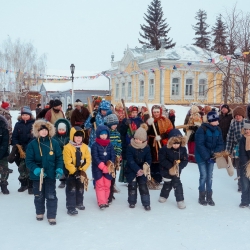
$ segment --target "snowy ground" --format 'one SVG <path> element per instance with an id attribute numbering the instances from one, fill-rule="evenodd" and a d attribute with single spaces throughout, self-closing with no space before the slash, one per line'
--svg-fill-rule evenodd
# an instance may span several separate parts
<path id="1" fill-rule="evenodd" d="M 196 164 L 190 164 L 183 170 L 181 178 L 183 183 L 185 200 L 187 208 L 181 211 L 177 208 L 173 191 L 165 204 L 158 203 L 159 190 L 150 191 L 152 211 L 146 212 L 142 207 L 139 199 L 135 209 L 129 209 L 127 201 L 127 188 L 124 184 L 116 183 L 122 192 L 115 194 L 116 199 L 111 206 L 104 211 L 100 211 L 96 203 L 95 191 L 90 184 L 89 191 L 85 193 L 84 202 L 86 209 L 73 218 L 66 214 L 64 189 L 57 189 L 58 203 L 57 226 L 50 226 L 46 220 L 39 222 L 35 220 L 35 211 L 32 195 L 16 192 L 19 187 L 17 166 L 11 163 L 11 167 L 14 171 L 9 178 L 9 185 L 10 195 L 4 195 L 0 193 L 0 250 L 11 249 L 80 249 L 97 250 L 101 249 L 118 250 L 179 249 L 199 250 L 204 249 L 213 250 L 240 249 L 250 249 L 248 237 L 250 209 L 242 209 L 238 207 L 240 200 L 240 195 L 237 191 L 237 183 L 227 173 L 225 169 L 218 170 L 215 166 L 213 184 L 215 207 L 204 207 L 198 204 L 198 188 L 199 172 Z M 184 119 L 187 108 L 178 107 L 176 125 L 180 125 Z M 17 112 L 12 113 L 14 120 Z"/>

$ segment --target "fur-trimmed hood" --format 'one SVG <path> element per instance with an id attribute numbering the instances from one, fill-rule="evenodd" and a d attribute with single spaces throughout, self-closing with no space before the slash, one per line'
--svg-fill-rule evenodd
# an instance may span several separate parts
<path id="1" fill-rule="evenodd" d="M 186 143 L 187 143 L 187 139 L 184 135 L 183 137 L 181 133 L 178 129 L 173 129 L 169 132 L 168 137 L 167 149 L 168 148 L 172 148 L 172 147 L 174 143 L 179 142 L 181 145 L 181 147 L 185 147 Z"/>
<path id="2" fill-rule="evenodd" d="M 79 106 L 81 106 L 82 108 L 83 104 L 81 101 L 77 101 L 74 103 L 74 107 Z"/>
<path id="3" fill-rule="evenodd" d="M 0 115 L 0 127 L 7 129 L 8 129 L 8 122 L 6 118 L 4 116 Z"/>
<path id="4" fill-rule="evenodd" d="M 54 125 L 47 121 L 43 119 L 39 119 L 41 120 L 36 120 L 34 124 L 33 123 L 33 128 L 32 132 L 34 137 L 38 138 L 39 136 L 39 131 L 38 131 L 42 125 L 46 126 L 48 129 L 49 133 L 49 137 L 53 137 L 55 134 L 55 129 Z"/>
<path id="5" fill-rule="evenodd" d="M 57 120 L 54 125 L 55 129 L 55 132 L 57 136 L 58 134 L 58 127 L 59 123 L 64 123 L 66 126 L 66 136 L 70 137 L 68 136 L 70 136 L 70 132 L 71 126 L 68 120 L 63 118 L 61 118 Z"/>

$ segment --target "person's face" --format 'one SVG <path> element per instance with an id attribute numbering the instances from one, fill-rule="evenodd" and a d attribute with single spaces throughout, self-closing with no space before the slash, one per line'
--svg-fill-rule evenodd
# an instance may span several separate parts
<path id="1" fill-rule="evenodd" d="M 219 122 L 218 121 L 214 121 L 209 123 L 213 126 L 215 126 L 219 125 Z"/>
<path id="2" fill-rule="evenodd" d="M 237 122 L 241 122 L 243 119 L 244 118 L 240 115 L 237 115 L 236 114 L 235 119 Z"/>
<path id="3" fill-rule="evenodd" d="M 228 113 L 228 109 L 224 107 L 221 109 L 221 111 L 223 114 L 227 114 Z"/>
<path id="4" fill-rule="evenodd" d="M 81 106 L 79 105 L 74 106 L 77 108 L 75 109 L 81 110 Z"/>
<path id="5" fill-rule="evenodd" d="M 64 129 L 60 128 L 59 130 L 58 128 L 58 133 L 62 134 L 66 132 Z"/>
<path id="6" fill-rule="evenodd" d="M 135 142 L 139 144 L 142 144 L 143 141 L 139 140 L 141 139 L 135 138 L 134 137 Z"/>
<path id="7" fill-rule="evenodd" d="M 245 135 L 250 136 L 250 129 L 244 129 L 244 131 Z"/>
<path id="8" fill-rule="evenodd" d="M 153 114 L 154 118 L 159 118 L 160 116 L 160 110 L 153 110 Z"/>
<path id="9" fill-rule="evenodd" d="M 22 116 L 21 114 L 22 120 L 26 121 L 30 120 L 30 115 L 26 114 L 22 114 Z"/>
<path id="10" fill-rule="evenodd" d="M 68 106 L 69 109 L 73 109 L 72 108 L 71 104 L 70 106 Z"/>
<path id="11" fill-rule="evenodd" d="M 48 134 L 48 130 L 44 129 L 43 129 L 38 132 L 40 137 L 46 137 Z"/>
<path id="12" fill-rule="evenodd" d="M 131 113 L 131 117 L 136 117 L 138 115 L 138 111 L 132 111 Z"/>
<path id="13" fill-rule="evenodd" d="M 117 128 L 117 124 L 113 125 L 112 124 L 111 129 L 114 130 Z"/>
<path id="14" fill-rule="evenodd" d="M 100 138 L 104 140 L 107 139 L 108 135 L 106 134 L 102 134 L 101 133 Z"/>
<path id="15" fill-rule="evenodd" d="M 56 110 L 61 110 L 62 106 L 60 105 L 53 108 Z"/>
<path id="16" fill-rule="evenodd" d="M 174 149 L 178 149 L 180 147 L 180 143 L 174 143 L 173 146 Z"/>
<path id="17" fill-rule="evenodd" d="M 94 108 L 94 110 L 97 110 L 99 107 L 99 105 L 95 105 Z"/>
<path id="18" fill-rule="evenodd" d="M 82 143 L 82 138 L 83 140 L 82 136 L 74 136 L 74 142 L 78 144 Z"/>
<path id="19" fill-rule="evenodd" d="M 101 113 L 104 117 L 107 113 L 107 110 L 101 110 Z"/>

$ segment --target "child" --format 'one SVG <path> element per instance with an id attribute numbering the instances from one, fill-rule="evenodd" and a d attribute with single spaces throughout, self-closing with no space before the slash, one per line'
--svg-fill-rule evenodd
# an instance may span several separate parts
<path id="1" fill-rule="evenodd" d="M 1 147 L 0 154 L 0 177 L 1 175 L 0 182 L 1 190 L 3 194 L 9 194 L 9 190 L 7 188 L 8 182 L 7 182 L 9 175 L 8 162 L 7 158 L 9 154 L 9 139 L 8 122 L 4 116 L 2 115 L 0 115 L 0 149 Z"/>
<path id="2" fill-rule="evenodd" d="M 109 136 L 110 136 L 109 129 L 105 126 L 101 125 L 97 127 L 96 134 L 96 140 L 91 148 L 92 162 L 92 173 L 95 180 L 95 187 L 97 199 L 98 204 L 101 210 L 102 210 L 108 207 L 108 200 L 110 193 L 110 189 L 112 177 L 111 172 L 108 168 L 108 161 L 115 162 L 115 151 L 110 141 Z"/>
<path id="3" fill-rule="evenodd" d="M 111 114 L 106 117 L 105 118 L 105 122 L 108 127 L 109 127 L 110 131 L 110 141 L 114 148 L 116 156 L 115 165 L 116 169 L 119 169 L 121 155 L 122 149 L 121 143 L 120 134 L 117 130 L 117 126 L 119 123 L 118 117 L 114 114 Z M 114 198 L 115 184 L 115 178 L 112 178 L 110 190 L 110 193 L 108 201 L 109 205 L 111 204 L 113 199 L 116 199 Z"/>
<path id="4" fill-rule="evenodd" d="M 70 124 L 68 120 L 66 119 L 58 119 L 55 123 L 54 125 L 56 130 L 56 133 L 54 137 L 53 137 L 59 144 L 63 153 L 64 146 L 69 142 L 70 127 Z M 64 188 L 65 186 L 66 180 L 65 175 L 63 175 L 60 180 L 61 183 L 60 184 L 58 187 L 60 188 Z"/>
<path id="5" fill-rule="evenodd" d="M 27 147 L 26 154 L 26 163 L 29 170 L 30 179 L 33 180 L 33 186 L 34 200 L 36 211 L 36 217 L 38 221 L 44 220 L 43 219 L 45 211 L 45 198 L 46 200 L 47 214 L 47 218 L 50 225 L 56 225 L 56 220 L 57 206 L 58 200 L 56 194 L 56 177 L 58 180 L 63 173 L 63 163 L 62 152 L 57 142 L 52 138 L 55 133 L 55 128 L 51 123 L 44 120 L 37 120 L 33 126 L 33 134 L 36 139 L 29 143 Z"/>
<path id="6" fill-rule="evenodd" d="M 32 186 L 32 182 L 29 178 L 29 171 L 27 167 L 26 168 L 25 157 L 25 153 L 28 143 L 33 139 L 32 132 L 32 127 L 35 121 L 30 109 L 28 106 L 24 106 L 21 110 L 21 116 L 18 117 L 18 121 L 15 125 L 13 132 L 11 145 L 13 146 L 17 145 L 20 155 L 20 159 L 18 163 L 19 178 L 18 178 L 21 184 L 21 186 L 18 190 L 18 192 L 23 192 L 28 189 L 28 194 L 33 194 Z"/>
<path id="7" fill-rule="evenodd" d="M 91 156 L 87 145 L 83 143 L 84 137 L 84 130 L 80 127 L 76 126 L 71 128 L 70 133 L 70 140 L 68 144 L 64 147 L 63 154 L 64 162 L 67 173 L 66 184 L 66 203 L 67 213 L 70 215 L 74 215 L 78 214 L 77 208 L 84 211 L 85 207 L 83 204 L 84 185 L 81 181 L 80 175 L 82 171 L 86 172 L 86 171 L 90 165 L 91 160 Z"/>
<path id="8" fill-rule="evenodd" d="M 168 141 L 167 145 L 162 147 L 159 151 L 160 172 L 163 178 L 164 183 L 160 195 L 159 202 L 164 203 L 169 196 L 170 191 L 174 188 L 175 198 L 176 196 L 177 205 L 179 209 L 183 209 L 186 207 L 184 202 L 183 189 L 182 184 L 180 179 L 180 175 L 182 170 L 188 163 L 188 156 L 187 151 L 185 146 L 186 144 L 186 138 L 182 136 L 181 132 L 177 129 L 174 129 L 169 132 L 168 137 Z M 178 167 L 176 168 L 173 174 L 170 169 L 174 166 Z"/>
<path id="9" fill-rule="evenodd" d="M 137 201 L 137 182 L 139 186 L 139 190 L 141 197 L 141 201 L 146 211 L 151 210 L 150 203 L 150 198 L 149 191 L 147 185 L 147 178 L 144 174 L 143 170 L 143 166 L 145 163 L 150 166 L 152 160 L 151 157 L 150 148 L 147 144 L 147 133 L 145 129 L 140 126 L 136 131 L 127 149 L 127 160 L 125 168 L 125 176 L 128 182 L 128 202 L 130 208 L 134 208 Z"/>

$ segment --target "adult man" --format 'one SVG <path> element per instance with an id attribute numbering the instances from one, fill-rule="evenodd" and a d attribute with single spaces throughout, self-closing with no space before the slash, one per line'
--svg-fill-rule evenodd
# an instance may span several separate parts
<path id="1" fill-rule="evenodd" d="M 37 104 L 36 112 L 36 116 L 38 116 L 38 115 L 42 110 L 40 102 L 39 104 Z"/>
<path id="2" fill-rule="evenodd" d="M 61 118 L 65 118 L 63 112 L 61 111 L 62 107 L 62 102 L 60 100 L 56 99 L 55 101 L 54 99 L 53 107 L 46 113 L 45 118 L 48 121 L 53 124 L 55 124 L 56 121 Z"/>
<path id="3" fill-rule="evenodd" d="M 66 119 L 70 121 L 71 120 L 71 116 L 73 111 L 72 106 L 71 104 L 68 104 L 68 109 L 66 111 L 65 115 Z"/>

